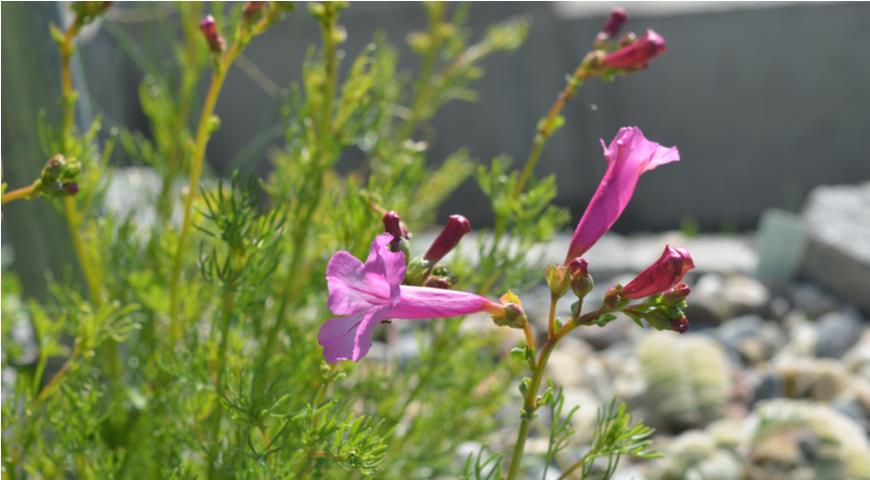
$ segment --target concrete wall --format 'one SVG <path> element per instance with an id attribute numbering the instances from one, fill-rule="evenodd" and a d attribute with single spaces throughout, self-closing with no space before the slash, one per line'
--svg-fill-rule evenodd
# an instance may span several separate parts
<path id="1" fill-rule="evenodd" d="M 610 139 L 621 125 L 638 125 L 654 140 L 681 148 L 683 163 L 648 173 L 616 230 L 624 232 L 677 227 L 685 218 L 697 221 L 704 229 L 753 228 L 765 207 L 799 209 L 807 192 L 815 185 L 870 180 L 870 156 L 866 145 L 870 135 L 870 5 L 866 4 L 627 4 L 632 31 L 652 27 L 667 38 L 669 51 L 646 71 L 606 85 L 592 80 L 564 111 L 568 124 L 548 143 L 537 173 L 557 173 L 560 202 L 579 216 L 605 168 L 597 138 Z M 447 106 L 422 135 L 432 143 L 431 160 L 436 163 L 464 144 L 481 160 L 505 152 L 520 162 L 528 152 L 534 127 L 590 44 L 611 5 L 605 4 L 480 3 L 472 5 L 470 28 L 479 35 L 489 23 L 515 15 L 528 15 L 534 21 L 529 41 L 513 56 L 499 56 L 486 60 L 487 76 L 476 84 L 481 99 L 476 103 L 455 103 Z M 163 69 L 172 63 L 165 39 L 178 31 L 171 8 L 124 4 L 124 12 L 81 47 L 84 77 L 93 110 L 113 120 L 146 128 L 135 92 L 148 63 L 130 59 L 143 52 L 157 56 L 152 68 Z M 269 94 L 241 69 L 231 72 L 217 109 L 223 125 L 209 147 L 209 161 L 221 173 L 236 167 L 267 172 L 266 148 L 251 148 L 258 143 L 279 145 L 280 94 Z M 253 42 L 245 56 L 281 89 L 300 75 L 300 63 L 309 44 L 317 40 L 316 27 L 302 7 L 272 31 Z M 357 3 L 346 11 L 342 21 L 349 33 L 347 56 L 354 57 L 379 29 L 385 31 L 393 43 L 402 45 L 403 68 L 414 69 L 417 61 L 403 46 L 406 33 L 423 27 L 425 20 L 419 5 L 408 3 Z M 476 186 L 468 182 L 443 209 L 442 216 L 456 211 L 468 214 L 477 225 L 488 222 L 489 213 Z M 53 106 L 53 91 L 37 106 Z M 146 15 L 128 13 L 145 7 Z M 13 120 L 4 109 L 4 122 Z M 53 63 L 46 72 L 54 76 Z"/>

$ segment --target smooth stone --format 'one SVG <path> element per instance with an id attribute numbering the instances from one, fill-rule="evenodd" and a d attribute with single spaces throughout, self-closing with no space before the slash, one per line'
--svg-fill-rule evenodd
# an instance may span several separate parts
<path id="1" fill-rule="evenodd" d="M 806 242 L 806 236 L 803 223 L 800 216 L 793 213 L 777 209 L 768 209 L 762 214 L 756 236 L 756 243 L 759 257 L 757 271 L 759 278 L 784 280 L 790 278 L 798 271 L 804 254 Z"/>
<path id="2" fill-rule="evenodd" d="M 835 398 L 847 388 L 850 380 L 848 373 L 840 363 L 833 360 L 805 358 L 777 368 L 777 373 L 783 381 L 784 396 L 791 398 L 809 398 L 819 401 L 829 401 Z"/>
<path id="3" fill-rule="evenodd" d="M 844 185 L 817 187 L 811 192 L 803 214 L 808 236 L 807 249 L 802 268 L 803 273 L 827 287 L 846 300 L 857 305 L 866 313 L 870 314 L 870 295 L 868 295 L 867 280 L 870 276 L 870 182 L 857 185 Z"/>
<path id="4" fill-rule="evenodd" d="M 839 309 L 839 302 L 831 295 L 817 286 L 812 284 L 799 284 L 790 289 L 790 294 L 791 300 L 796 308 L 802 311 L 811 318 L 815 318 L 826 313 Z"/>
<path id="5" fill-rule="evenodd" d="M 816 356 L 824 358 L 840 358 L 858 341 L 863 331 L 862 321 L 858 317 L 858 313 L 832 312 L 821 317 L 817 320 L 818 328 L 814 351 Z"/>
<path id="6" fill-rule="evenodd" d="M 773 372 L 769 372 L 764 374 L 755 389 L 753 403 L 760 401 L 783 397 L 784 393 L 784 382 L 780 376 Z"/>
<path id="7" fill-rule="evenodd" d="M 726 277 L 713 274 L 707 274 L 698 279 L 688 300 L 688 308 L 685 313 L 691 322 L 696 323 L 718 325 L 730 318 L 744 314 L 762 311 L 770 299 L 770 293 L 765 285 L 756 279 L 743 275 L 733 275 Z"/>

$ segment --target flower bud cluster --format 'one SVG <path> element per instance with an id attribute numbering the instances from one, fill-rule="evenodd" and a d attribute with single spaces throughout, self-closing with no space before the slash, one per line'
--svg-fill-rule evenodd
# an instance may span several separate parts
<path id="1" fill-rule="evenodd" d="M 634 32 L 629 32 L 617 40 L 619 32 L 628 19 L 626 12 L 623 8 L 617 7 L 613 11 L 594 41 L 595 52 L 593 68 L 599 70 L 598 74 L 607 75 L 614 73 L 646 69 L 651 59 L 666 51 L 666 43 L 664 38 L 653 30 L 648 30 L 639 38 Z"/>
<path id="2" fill-rule="evenodd" d="M 81 163 L 74 159 L 66 159 L 62 154 L 54 154 L 46 163 L 41 172 L 40 178 L 35 183 L 34 188 L 34 192 L 39 195 L 50 197 L 58 197 L 74 195 L 79 192 L 78 179 L 81 172 Z"/>
<path id="3" fill-rule="evenodd" d="M 404 284 L 411 285 L 447 289 L 456 284 L 456 276 L 444 266 L 437 264 L 443 257 L 457 246 L 462 237 L 471 230 L 470 223 L 463 215 L 450 215 L 447 224 L 423 256 L 410 259 L 407 263 Z M 383 219 L 384 231 L 392 235 L 393 239 L 390 244 L 390 249 L 396 252 L 400 251 L 409 259 L 410 244 L 408 240 L 411 236 L 406 226 L 397 212 L 391 210 L 384 213 Z"/>

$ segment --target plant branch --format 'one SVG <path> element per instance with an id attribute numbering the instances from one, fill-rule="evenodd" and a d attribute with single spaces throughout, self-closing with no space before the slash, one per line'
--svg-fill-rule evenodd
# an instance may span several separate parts
<path id="1" fill-rule="evenodd" d="M 558 127 L 561 111 L 577 90 L 591 74 L 590 65 L 596 57 L 591 53 L 586 56 L 570 78 L 545 117 L 539 121 L 532 149 L 523 167 L 520 177 L 515 185 L 513 196 L 518 197 L 523 191 L 539 159 L 546 141 Z"/>
<path id="2" fill-rule="evenodd" d="M 35 185 L 31 185 L 26 187 L 22 187 L 12 191 L 4 193 L 2 196 L 2 205 L 16 200 L 23 199 L 29 199 L 34 193 L 35 189 Z"/>

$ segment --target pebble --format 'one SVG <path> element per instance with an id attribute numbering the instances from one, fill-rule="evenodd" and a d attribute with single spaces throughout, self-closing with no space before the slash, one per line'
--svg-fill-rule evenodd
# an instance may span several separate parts
<path id="1" fill-rule="evenodd" d="M 857 312 L 832 312 L 824 315 L 817 320 L 818 330 L 814 349 L 816 356 L 827 358 L 840 358 L 858 341 L 862 333 L 862 322 L 858 317 Z"/>

